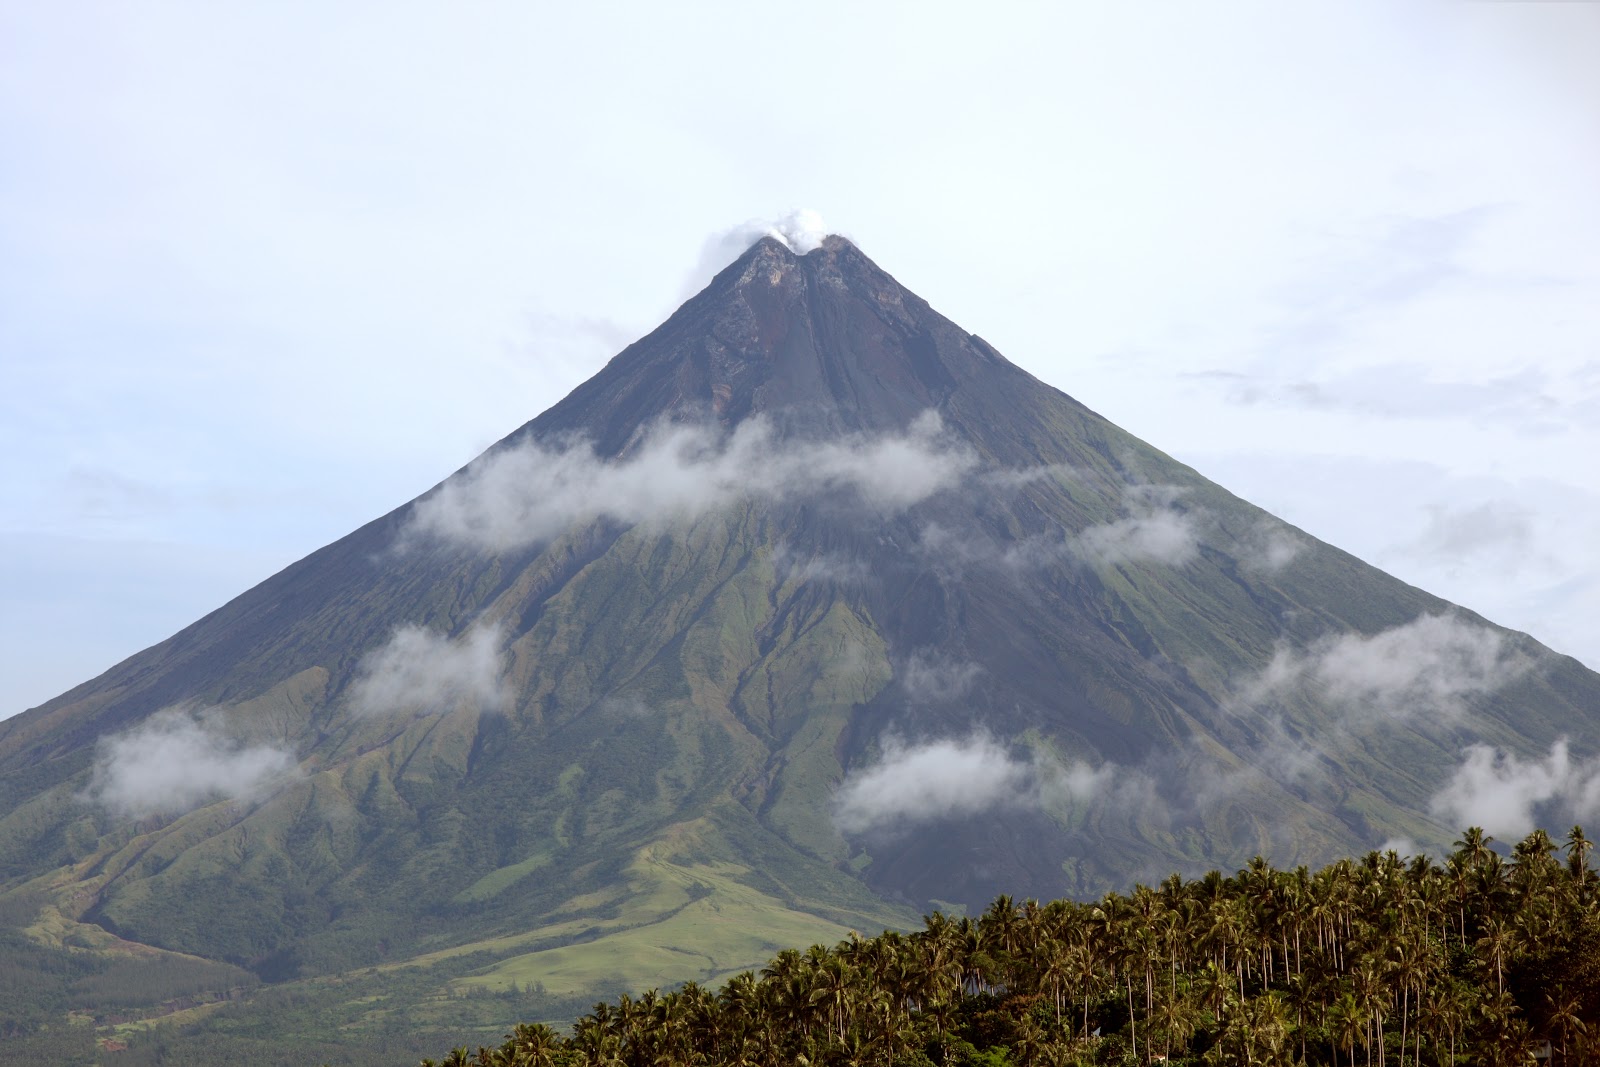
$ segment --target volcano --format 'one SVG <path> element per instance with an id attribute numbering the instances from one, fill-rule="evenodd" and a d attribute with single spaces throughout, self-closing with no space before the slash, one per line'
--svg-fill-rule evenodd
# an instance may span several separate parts
<path id="1" fill-rule="evenodd" d="M 346 1029 L 469 1019 L 489 1032 L 526 1013 L 501 995 L 589 999 L 613 989 L 717 978 L 788 947 L 916 921 L 926 909 L 980 909 L 994 897 L 1083 896 L 1268 855 L 1276 864 L 1317 863 L 1403 838 L 1439 852 L 1458 831 L 1450 801 L 1469 745 L 1534 756 L 1567 737 L 1582 756 L 1600 718 L 1600 677 L 1571 659 L 1410 586 L 1248 504 L 1004 359 L 835 236 L 803 256 L 773 237 L 761 239 L 660 326 L 564 399 L 428 493 L 314 553 L 173 636 L 47 704 L 0 723 L 0 913 L 17 945 L 193 971 L 198 986 L 294 983 L 342 1003 Z"/>

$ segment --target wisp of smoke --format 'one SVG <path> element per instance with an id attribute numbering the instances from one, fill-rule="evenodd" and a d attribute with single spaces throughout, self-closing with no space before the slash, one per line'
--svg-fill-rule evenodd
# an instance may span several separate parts
<path id="1" fill-rule="evenodd" d="M 820 247 L 827 234 L 820 213 L 809 209 L 794 209 L 778 220 L 768 225 L 764 232 L 781 240 L 794 252 L 803 256 Z"/>
<path id="2" fill-rule="evenodd" d="M 861 435 L 814 442 L 781 440 L 765 418 L 747 419 L 726 436 L 710 426 L 661 425 L 630 455 L 614 461 L 599 458 L 587 442 L 552 448 L 533 443 L 487 454 L 417 504 L 404 536 L 426 536 L 497 551 L 541 543 L 577 524 L 604 518 L 627 524 L 690 520 L 742 498 L 782 499 L 846 490 L 865 505 L 880 512 L 896 513 L 956 484 L 977 463 L 970 451 L 945 438 L 938 413 L 930 409 L 899 434 Z"/>
<path id="3" fill-rule="evenodd" d="M 289 751 L 268 745 L 242 746 L 231 740 L 224 732 L 207 721 L 207 716 L 173 708 L 156 713 L 140 725 L 100 743 L 89 786 L 82 797 L 120 815 L 136 817 L 158 814 L 177 815 L 217 799 L 250 800 L 262 795 L 293 772 L 296 761 Z"/>
<path id="4" fill-rule="evenodd" d="M 1515 755 L 1479 743 L 1465 749 L 1463 761 L 1443 788 L 1431 798 L 1430 810 L 1453 827 L 1478 826 L 1495 835 L 1524 836 L 1538 823 L 1538 811 L 1544 807 L 1576 821 L 1591 821 L 1600 811 L 1600 760 L 1573 761 L 1565 738 L 1554 743 L 1545 759 L 1521 760 Z"/>
<path id="5" fill-rule="evenodd" d="M 348 693 L 349 707 L 357 714 L 371 716 L 424 714 L 452 709 L 464 703 L 488 710 L 499 710 L 508 700 L 502 679 L 502 635 L 499 626 L 474 627 L 455 641 L 417 625 L 397 627 L 385 644 L 362 658 Z"/>
<path id="6" fill-rule="evenodd" d="M 809 209 L 794 209 L 779 218 L 771 220 L 750 220 L 708 238 L 695 268 L 686 280 L 681 296 L 684 300 L 699 292 L 716 274 L 762 238 L 768 236 L 776 238 L 797 254 L 805 255 L 818 248 L 827 234 L 820 213 Z"/>

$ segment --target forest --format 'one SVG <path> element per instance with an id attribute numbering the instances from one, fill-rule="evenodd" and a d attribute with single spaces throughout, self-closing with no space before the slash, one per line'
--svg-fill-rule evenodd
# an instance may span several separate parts
<path id="1" fill-rule="evenodd" d="M 1259 857 L 1229 878 L 1217 872 L 1084 902 L 998 899 L 978 918 L 932 913 L 919 929 L 782 952 L 758 973 L 741 972 L 715 991 L 695 984 L 599 1003 L 563 1032 L 546 1023 L 519 1024 L 500 1046 L 458 1047 L 422 1067 L 594 1067 L 883 1065 L 887 1067 L 1063 1067 L 1082 1064 L 1443 1065 L 1595 1062 L 1600 1053 L 1600 881 L 1589 865 L 1590 840 L 1575 826 L 1560 847 L 1541 829 L 1505 850 L 1479 829 L 1468 829 L 1444 863 L 1379 851 L 1317 869 L 1278 870 Z"/>

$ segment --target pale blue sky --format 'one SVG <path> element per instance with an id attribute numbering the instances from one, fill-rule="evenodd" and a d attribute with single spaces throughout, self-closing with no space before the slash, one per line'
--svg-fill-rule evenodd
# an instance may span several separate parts
<path id="1" fill-rule="evenodd" d="M 740 222 L 810 206 L 914 290 L 1030 370 L 1260 505 L 1410 580 L 1600 666 L 1600 196 L 1600 4 L 1422 2 L 1374 4 L 1036 5 L 697 5 L 0 3 L 0 672 L 0 716 L 40 702 L 171 633 L 274 571 L 418 493 L 554 401 L 673 309 L 709 240 Z"/>

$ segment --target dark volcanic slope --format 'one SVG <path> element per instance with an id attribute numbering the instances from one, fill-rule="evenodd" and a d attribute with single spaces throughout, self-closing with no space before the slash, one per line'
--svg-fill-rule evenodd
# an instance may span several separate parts
<path id="1" fill-rule="evenodd" d="M 803 257 L 763 239 L 658 329 L 449 484 L 308 557 L 175 636 L 42 707 L 0 725 L 0 892 L 41 892 L 62 915 L 154 945 L 234 960 L 270 976 L 325 971 L 577 918 L 625 914 L 643 863 L 670 862 L 803 913 L 866 925 L 894 914 L 873 901 L 984 903 L 997 892 L 1054 897 L 1271 852 L 1280 863 L 1322 859 L 1401 835 L 1436 843 L 1451 834 L 1427 809 L 1472 740 L 1538 753 L 1559 736 L 1594 737 L 1598 676 L 1287 527 L 1045 385 L 928 307 L 839 237 Z M 205 729 L 290 754 L 301 770 L 248 794 L 134 819 L 83 798 L 100 741 L 178 703 L 208 709 Z M 599 455 L 563 493 L 659 458 L 663 421 L 700 428 L 701 445 L 620 494 L 540 536 L 437 537 L 424 520 L 488 485 L 516 498 L 585 438 Z M 408 670 L 439 650 L 381 661 L 408 688 L 389 711 L 360 713 L 359 666 L 415 626 L 452 657 L 488 640 L 498 688 L 438 685 Z M 722 451 L 754 415 L 772 428 L 751 454 Z M 196 922 L 193 900 L 227 900 L 227 923 Z M 835 798 L 848 774 L 882 788 Z"/>

